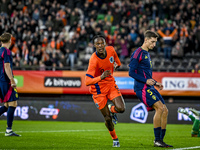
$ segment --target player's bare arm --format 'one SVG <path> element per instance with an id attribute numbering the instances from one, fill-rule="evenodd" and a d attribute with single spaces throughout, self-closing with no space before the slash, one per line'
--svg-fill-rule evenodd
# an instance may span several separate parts
<path id="1" fill-rule="evenodd" d="M 111 75 L 111 71 L 110 70 L 106 70 L 106 72 L 105 70 L 101 76 L 101 80 L 102 80 Z"/>
<path id="2" fill-rule="evenodd" d="M 5 71 L 7 75 L 11 82 L 11 86 L 14 88 L 16 88 L 16 84 L 13 77 L 10 65 L 10 63 L 6 63 L 4 64 L 5 70 Z"/>

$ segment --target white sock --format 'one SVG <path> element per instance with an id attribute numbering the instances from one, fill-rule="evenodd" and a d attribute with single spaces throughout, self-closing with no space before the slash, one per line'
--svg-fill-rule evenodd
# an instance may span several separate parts
<path id="1" fill-rule="evenodd" d="M 6 129 L 7 134 L 8 133 L 12 131 L 12 129 Z"/>
<path id="2" fill-rule="evenodd" d="M 195 119 L 200 120 L 200 117 L 195 115 L 194 114 Z"/>

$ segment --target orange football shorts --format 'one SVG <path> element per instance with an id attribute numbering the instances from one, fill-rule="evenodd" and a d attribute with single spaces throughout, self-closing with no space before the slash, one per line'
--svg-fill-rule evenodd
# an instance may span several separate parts
<path id="1" fill-rule="evenodd" d="M 117 97 L 120 96 L 122 96 L 120 91 L 119 90 L 118 86 L 115 84 L 113 84 L 113 85 L 109 90 L 107 93 L 104 93 L 96 95 L 97 94 L 93 95 L 93 99 L 95 104 L 99 110 L 103 109 L 104 108 L 106 104 L 108 99 L 111 100 L 112 100 Z"/>

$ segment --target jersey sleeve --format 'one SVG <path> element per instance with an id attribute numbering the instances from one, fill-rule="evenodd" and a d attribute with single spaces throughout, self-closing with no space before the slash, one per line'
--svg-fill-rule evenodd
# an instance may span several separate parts
<path id="1" fill-rule="evenodd" d="M 5 49 L 3 53 L 4 53 L 4 63 L 11 63 L 10 60 L 10 55 L 11 55 L 10 51 Z"/>
<path id="2" fill-rule="evenodd" d="M 88 85 L 86 86 L 95 84 L 100 81 L 101 81 L 101 76 L 95 77 L 94 78 L 96 68 L 96 64 L 95 61 L 93 61 L 92 57 L 89 62 L 89 64 L 85 79 L 85 84 Z"/>
<path id="3" fill-rule="evenodd" d="M 129 76 L 133 78 L 138 81 L 145 83 L 146 83 L 147 79 L 144 77 L 138 74 L 137 73 L 138 66 L 140 61 L 141 61 L 142 57 L 142 54 L 144 53 L 142 53 L 137 57 L 132 56 L 129 66 Z"/>
<path id="4" fill-rule="evenodd" d="M 114 48 L 113 47 L 114 53 L 114 59 L 118 66 L 121 66 L 121 63 L 119 58 Z"/>

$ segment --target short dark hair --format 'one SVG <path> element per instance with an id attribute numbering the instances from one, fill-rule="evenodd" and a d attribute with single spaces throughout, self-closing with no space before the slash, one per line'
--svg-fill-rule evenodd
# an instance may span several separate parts
<path id="1" fill-rule="evenodd" d="M 154 32 L 150 30 L 146 30 L 148 31 L 145 31 L 144 36 L 146 38 L 152 38 L 150 37 L 158 38 L 159 37 L 158 33 Z"/>
<path id="2" fill-rule="evenodd" d="M 4 33 L 0 36 L 0 41 L 3 43 L 8 43 L 10 40 L 12 35 L 9 33 L 6 32 Z"/>
<path id="3" fill-rule="evenodd" d="M 93 45 L 94 43 L 95 39 L 100 38 L 104 39 L 105 41 L 105 37 L 102 35 L 95 35 L 92 40 L 93 41 Z"/>

